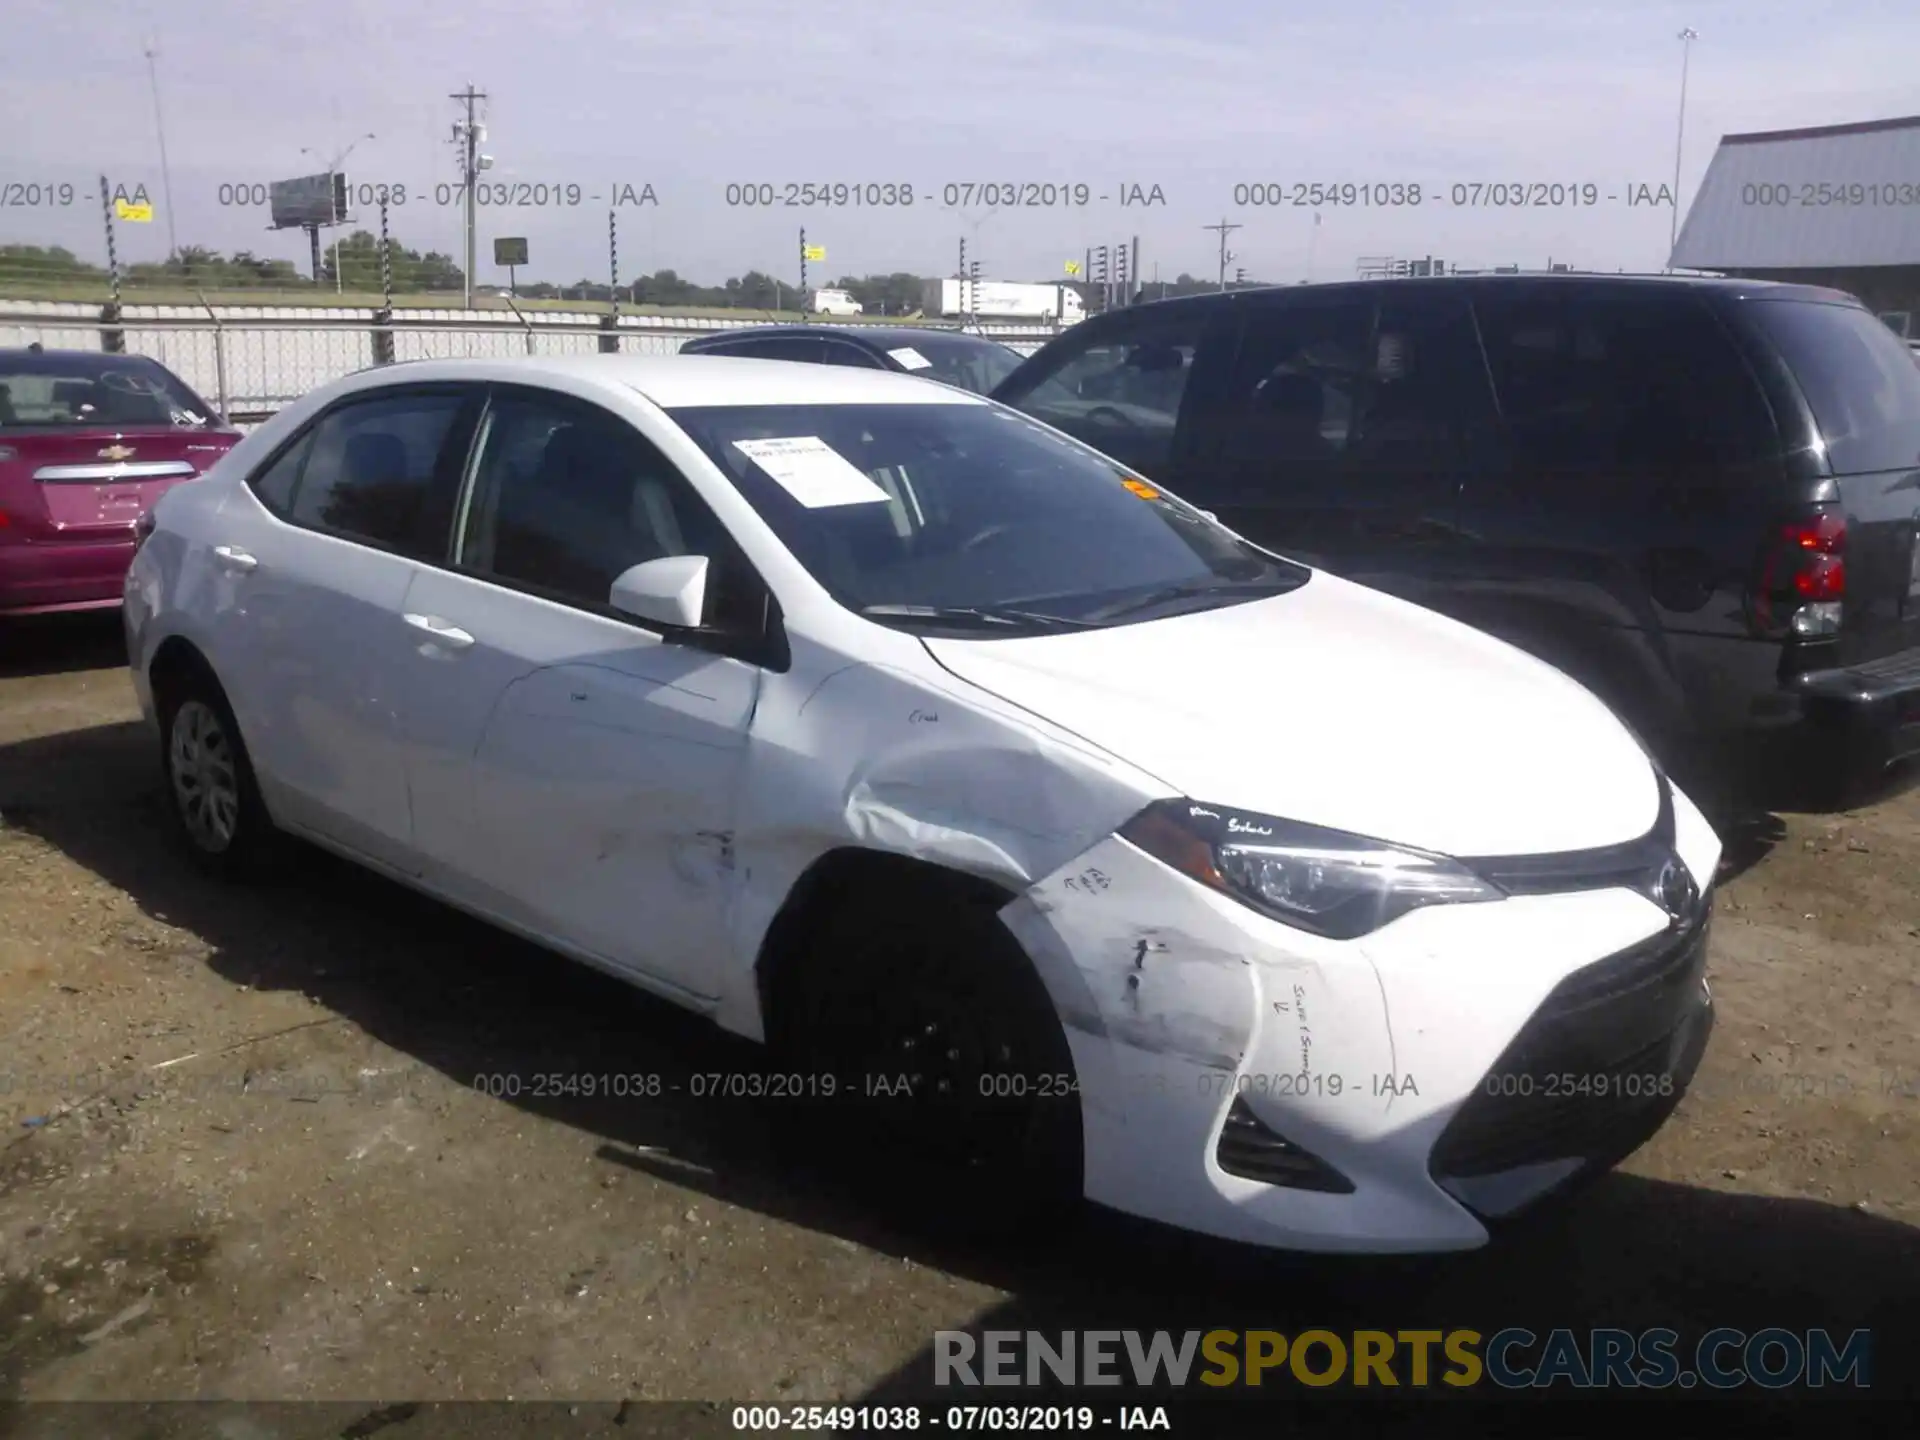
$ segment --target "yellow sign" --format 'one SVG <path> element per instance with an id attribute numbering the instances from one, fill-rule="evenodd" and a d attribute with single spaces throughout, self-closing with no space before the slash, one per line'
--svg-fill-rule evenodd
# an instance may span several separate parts
<path id="1" fill-rule="evenodd" d="M 1070 260 L 1065 263 L 1065 272 L 1070 275 L 1079 275 L 1081 268 L 1081 262 Z"/>
<path id="2" fill-rule="evenodd" d="M 149 223 L 153 220 L 154 208 L 151 203 L 135 203 L 121 199 L 115 201 L 115 210 L 117 218 L 124 221 L 143 223 Z"/>
<path id="3" fill-rule="evenodd" d="M 808 246 L 803 248 L 803 258 L 809 262 L 824 262 L 827 257 L 826 249 L 822 246 Z"/>

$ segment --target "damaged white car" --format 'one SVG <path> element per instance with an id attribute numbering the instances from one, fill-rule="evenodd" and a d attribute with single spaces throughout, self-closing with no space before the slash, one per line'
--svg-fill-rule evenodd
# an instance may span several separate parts
<path id="1" fill-rule="evenodd" d="M 864 1164 L 946 1176 L 954 1208 L 1077 1196 L 1214 1236 L 1325 1251 L 1446 1251 L 1484 1244 L 1491 1223 L 1622 1159 L 1659 1127 L 1694 1073 L 1712 1021 L 1703 967 L 1719 840 L 1628 731 L 1582 687 L 1515 649 L 1436 615 L 1261 551 L 1093 450 L 991 402 L 911 376 L 755 360 L 587 357 L 416 363 L 358 374 L 306 396 L 155 507 L 125 587 L 131 668 L 187 843 L 216 869 L 247 871 L 302 836 L 771 1045 L 761 1093 L 885 1142 Z"/>

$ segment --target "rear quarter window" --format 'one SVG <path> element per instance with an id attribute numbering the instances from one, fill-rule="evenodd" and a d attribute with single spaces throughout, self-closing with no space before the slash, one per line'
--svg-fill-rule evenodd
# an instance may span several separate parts
<path id="1" fill-rule="evenodd" d="M 1832 470 L 1837 474 L 1866 473 L 1920 466 L 1920 369 L 1899 337 L 1863 308 L 1810 301 L 1753 301 L 1752 318 L 1780 352 L 1804 394 L 1822 436 Z"/>

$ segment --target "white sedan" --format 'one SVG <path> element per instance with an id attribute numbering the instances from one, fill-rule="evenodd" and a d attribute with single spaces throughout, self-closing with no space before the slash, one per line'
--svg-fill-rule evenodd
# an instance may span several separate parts
<path id="1" fill-rule="evenodd" d="M 1712 1022 L 1703 966 L 1719 840 L 1608 710 L 1560 672 L 1448 619 L 1262 551 L 1109 459 L 993 402 L 910 376 L 750 359 L 588 357 L 418 363 L 360 373 L 305 397 L 158 504 L 125 586 L 130 661 L 188 847 L 220 871 L 251 871 L 305 838 L 770 1045 L 763 1094 L 864 1143 L 854 1159 L 878 1174 L 933 1176 L 949 1209 L 1014 1214 L 1079 1197 L 1200 1232 L 1309 1251 L 1436 1251 L 1483 1245 L 1493 1222 L 1620 1161 L 1660 1126 L 1693 1075 Z"/>

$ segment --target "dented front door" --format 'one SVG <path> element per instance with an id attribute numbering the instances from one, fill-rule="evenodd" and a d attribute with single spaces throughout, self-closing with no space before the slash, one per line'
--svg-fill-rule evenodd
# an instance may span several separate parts
<path id="1" fill-rule="evenodd" d="M 402 607 L 416 643 L 417 677 L 407 705 L 408 778 L 417 842 L 430 875 L 452 894 L 606 960 L 707 998 L 715 995 L 731 876 L 733 804 L 760 672 L 751 665 L 668 641 L 633 624 L 450 571 L 423 568 Z"/>

